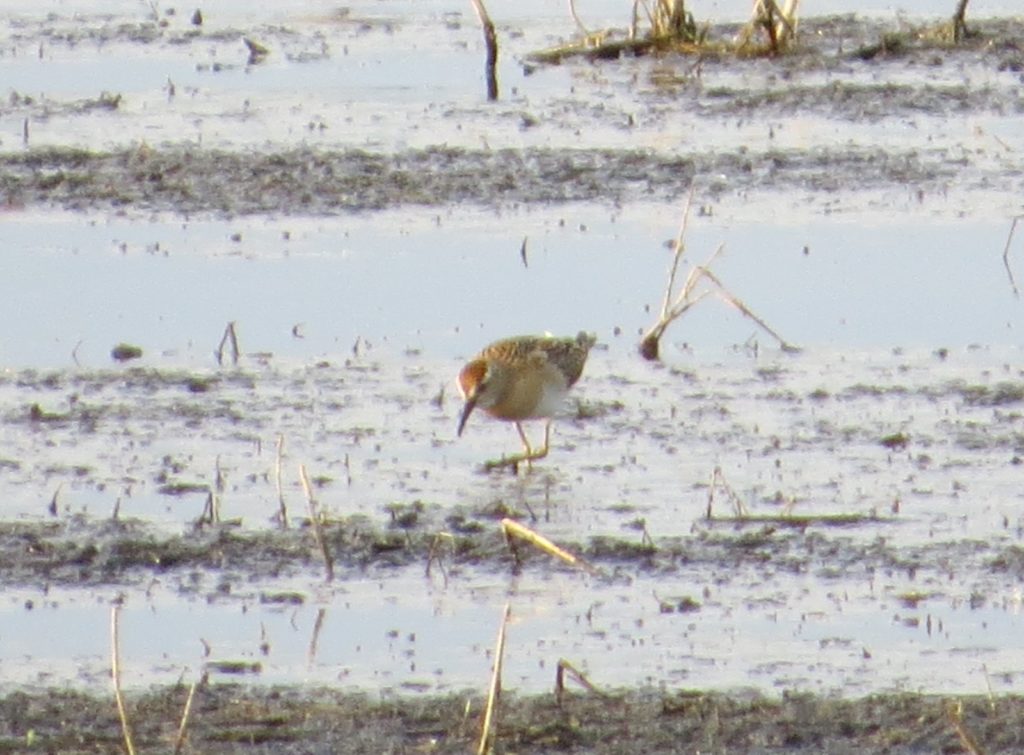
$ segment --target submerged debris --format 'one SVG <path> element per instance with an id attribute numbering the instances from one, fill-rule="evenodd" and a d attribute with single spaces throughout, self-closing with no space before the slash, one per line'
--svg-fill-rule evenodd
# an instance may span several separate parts
<path id="1" fill-rule="evenodd" d="M 142 357 L 143 352 L 140 347 L 124 343 L 120 343 L 111 350 L 111 358 L 119 362 L 124 362 L 134 360 Z"/>

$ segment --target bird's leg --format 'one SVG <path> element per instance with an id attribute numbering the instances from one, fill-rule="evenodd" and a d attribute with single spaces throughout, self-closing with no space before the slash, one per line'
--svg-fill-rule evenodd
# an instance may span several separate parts
<path id="1" fill-rule="evenodd" d="M 544 437 L 544 447 L 533 457 L 539 459 L 547 456 L 549 449 L 550 436 L 552 424 L 552 420 L 549 419 L 546 423 Z"/>
<path id="2" fill-rule="evenodd" d="M 544 444 L 541 449 L 536 450 L 532 447 L 521 423 L 517 422 L 515 424 L 525 449 L 525 453 L 513 455 L 496 460 L 492 460 L 485 463 L 485 470 L 490 470 L 510 466 L 517 470 L 519 463 L 525 461 L 528 468 L 532 468 L 532 460 L 541 459 L 547 456 L 549 449 L 551 423 L 549 419 L 545 427 Z"/>
<path id="3" fill-rule="evenodd" d="M 516 427 L 525 448 L 525 454 L 523 454 L 521 458 L 527 462 L 528 467 L 531 467 L 530 462 L 533 457 L 533 450 L 525 431 L 521 423 L 517 422 Z"/>

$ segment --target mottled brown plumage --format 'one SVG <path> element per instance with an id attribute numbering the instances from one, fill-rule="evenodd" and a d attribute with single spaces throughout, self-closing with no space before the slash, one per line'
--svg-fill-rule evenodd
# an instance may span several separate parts
<path id="1" fill-rule="evenodd" d="M 551 419 L 561 407 L 569 390 L 580 378 L 590 349 L 596 343 L 594 336 L 582 332 L 575 338 L 558 338 L 547 336 L 521 336 L 496 341 L 488 346 L 462 369 L 458 377 L 458 385 L 466 401 L 459 420 L 458 431 L 460 436 L 472 412 L 478 408 L 495 418 L 515 423 L 527 453 L 487 463 L 488 468 L 500 466 L 516 466 L 522 461 L 530 462 L 548 455 Z M 525 419 L 547 419 L 543 449 L 533 450 L 520 423 Z"/>

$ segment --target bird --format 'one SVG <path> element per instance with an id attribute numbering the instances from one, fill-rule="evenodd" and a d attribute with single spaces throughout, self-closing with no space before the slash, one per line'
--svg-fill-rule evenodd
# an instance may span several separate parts
<path id="1" fill-rule="evenodd" d="M 514 422 L 526 452 L 484 463 L 487 470 L 511 466 L 515 471 L 524 460 L 529 468 L 532 462 L 548 456 L 552 419 L 561 408 L 570 389 L 580 378 L 591 347 L 596 343 L 596 336 L 582 331 L 576 337 L 530 336 L 517 336 L 496 341 L 487 346 L 461 369 L 456 382 L 465 401 L 459 418 L 457 435 L 461 436 L 473 411 L 478 408 L 497 419 Z M 546 419 L 543 448 L 536 449 L 532 446 L 521 423 L 531 419 Z"/>

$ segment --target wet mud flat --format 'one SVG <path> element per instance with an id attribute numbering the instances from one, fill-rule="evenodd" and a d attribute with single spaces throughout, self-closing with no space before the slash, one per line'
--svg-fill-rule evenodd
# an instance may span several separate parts
<path id="1" fill-rule="evenodd" d="M 566 691 L 557 701 L 552 694 L 529 697 L 506 694 L 502 699 L 494 753 L 662 753 L 692 751 L 719 753 L 816 753 L 838 755 L 867 752 L 906 753 L 963 752 L 967 743 L 980 753 L 1018 753 L 1024 744 L 1018 723 L 1024 712 L 1024 699 L 1016 696 L 947 698 L 924 695 L 880 695 L 860 700 L 826 699 L 792 693 L 772 700 L 755 695 L 726 695 L 688 691 L 628 690 L 596 695 Z M 409 753 L 418 752 L 463 753 L 476 749 L 481 698 L 471 695 L 385 700 L 327 689 L 259 689 L 223 684 L 202 686 L 195 693 L 180 751 L 211 753 Z M 82 753 L 117 751 L 123 746 L 122 728 L 110 699 L 57 691 L 42 694 L 26 691 L 0 697 L 0 751 Z M 189 689 L 171 686 L 128 698 L 135 720 L 133 740 L 138 751 L 168 751 L 179 739 L 179 724 Z"/>

